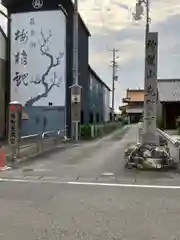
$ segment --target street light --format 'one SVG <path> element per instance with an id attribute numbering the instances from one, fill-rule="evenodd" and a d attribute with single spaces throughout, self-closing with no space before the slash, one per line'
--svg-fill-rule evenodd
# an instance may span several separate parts
<path id="1" fill-rule="evenodd" d="M 151 20 L 149 12 L 150 12 L 149 4 L 149 0 L 138 0 L 138 2 L 136 4 L 135 13 L 133 14 L 134 20 L 139 21 L 137 20 L 141 20 L 143 15 L 144 15 L 144 9 L 142 5 L 144 4 L 146 9 L 146 24 L 145 39 L 145 45 L 146 47 L 147 40 L 147 36 L 149 32 L 150 28 L 150 24 Z"/>
<path id="2" fill-rule="evenodd" d="M 147 60 L 146 62 L 147 57 L 147 53 L 146 48 L 148 41 L 148 36 L 150 29 L 150 23 L 151 19 L 149 15 L 150 15 L 149 0 L 138 0 L 136 4 L 135 11 L 134 15 L 133 13 L 134 20 L 139 21 L 137 20 L 141 20 L 143 15 L 144 15 L 144 9 L 142 5 L 144 4 L 146 9 L 146 22 L 145 39 L 145 69 L 144 84 L 144 88 L 145 92 L 147 90 L 146 87 L 148 85 L 147 72 Z M 148 128 L 146 118 L 147 120 L 147 105 L 145 97 L 144 98 L 144 131 L 145 133 L 148 132 Z M 146 121 L 146 124 L 145 122 Z"/>
<path id="3" fill-rule="evenodd" d="M 134 15 L 134 19 L 138 21 L 139 20 L 141 20 L 143 13 L 144 15 L 144 10 L 141 2 L 140 1 L 136 3 L 136 6 Z"/>

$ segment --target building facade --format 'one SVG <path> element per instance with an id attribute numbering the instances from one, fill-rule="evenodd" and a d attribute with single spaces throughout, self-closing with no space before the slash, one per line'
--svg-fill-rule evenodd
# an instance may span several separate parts
<path id="1" fill-rule="evenodd" d="M 180 115 L 180 79 L 159 79 L 158 82 L 158 92 L 160 104 L 158 109 L 158 113 L 160 114 L 161 123 L 160 123 L 162 128 L 169 129 L 175 129 L 176 127 L 176 120 Z"/>
<path id="2" fill-rule="evenodd" d="M 139 121 L 142 117 L 143 112 L 144 94 L 144 90 L 142 89 L 127 89 L 126 93 L 126 97 L 124 98 L 123 99 L 123 103 L 127 104 L 126 105 L 119 108 L 120 110 L 126 112 L 126 115 L 127 113 L 129 123 L 135 123 L 139 122 Z"/>
<path id="3" fill-rule="evenodd" d="M 8 64 L 10 71 L 8 78 L 9 84 L 6 85 L 6 89 L 10 91 L 6 103 L 7 104 L 11 101 L 18 101 L 23 105 L 24 119 L 22 119 L 22 135 L 26 135 L 60 129 L 63 130 L 68 126 L 69 135 L 71 131 L 71 104 L 70 87 L 73 83 L 73 77 L 72 73 L 73 65 L 73 15 L 74 9 L 73 3 L 69 0 L 42 1 L 28 0 L 24 1 L 16 0 L 4 0 L 3 3 L 8 10 L 8 13 L 11 18 L 11 23 L 9 23 L 8 31 L 10 38 L 8 45 L 8 56 L 10 60 Z M 82 98 L 82 113 L 87 108 L 88 102 L 83 100 L 87 96 L 88 92 L 88 40 L 90 33 L 79 15 L 79 37 L 78 42 L 79 46 L 79 84 L 83 86 Z M 84 113 L 83 117 L 86 121 L 88 116 Z"/>
<path id="4" fill-rule="evenodd" d="M 110 94 L 110 89 L 101 79 L 93 69 L 89 66 L 89 100 L 89 122 L 92 123 L 99 123 L 108 122 L 110 118 L 110 110 L 109 106 Z"/>
<path id="5" fill-rule="evenodd" d="M 104 86 L 104 101 L 103 99 L 104 107 L 104 111 L 103 109 L 104 113 L 103 115 L 104 117 L 103 121 L 105 122 L 109 122 L 110 120 L 110 112 L 111 114 L 109 103 L 110 105 L 110 88 L 105 85 Z"/>
<path id="6" fill-rule="evenodd" d="M 166 129 L 175 129 L 176 127 L 176 120 L 180 115 L 180 79 L 158 79 L 157 84 L 158 89 L 157 100 L 157 112 L 156 116 L 158 125 L 163 128 Z M 129 118 L 129 122 L 131 123 L 136 122 L 139 120 L 143 113 L 144 91 L 143 89 L 127 89 L 126 96 L 123 100 L 124 105 L 119 107 L 120 110 L 124 113 L 126 113 Z"/>
<path id="7" fill-rule="evenodd" d="M 6 45 L 7 37 L 2 28 L 0 26 L 0 138 L 2 141 L 5 137 L 6 129 L 6 109 L 5 105 L 6 97 L 5 85 L 6 83 L 6 62 L 7 64 L 6 57 Z"/>

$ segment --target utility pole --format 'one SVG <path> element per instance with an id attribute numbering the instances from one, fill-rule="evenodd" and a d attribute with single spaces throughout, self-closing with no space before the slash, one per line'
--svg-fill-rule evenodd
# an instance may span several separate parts
<path id="1" fill-rule="evenodd" d="M 73 34 L 73 83 L 71 87 L 71 112 L 72 132 L 72 138 L 76 141 L 78 141 L 80 137 L 80 131 L 79 124 L 81 120 L 81 87 L 79 84 L 79 78 L 78 59 L 78 20 L 79 16 L 78 11 L 78 0 L 75 0 L 74 3 L 74 11 Z"/>
<path id="2" fill-rule="evenodd" d="M 134 15 L 134 19 L 139 21 L 142 17 L 144 10 L 142 5 L 144 4 L 146 9 L 146 18 L 145 41 L 145 69 L 144 86 L 145 94 L 144 99 L 143 130 L 142 141 L 141 139 L 142 144 L 146 144 L 157 145 L 158 143 L 158 138 L 156 132 L 157 125 L 156 122 L 156 114 L 157 108 L 156 110 L 157 94 L 157 61 L 158 37 L 158 33 L 152 32 L 150 32 L 150 22 L 151 24 L 150 11 L 149 0 L 138 0 L 136 4 L 136 10 Z M 153 61 L 150 60 L 153 55 Z"/>
<path id="3" fill-rule="evenodd" d="M 112 118 L 113 122 L 115 120 L 114 117 L 114 112 L 115 108 L 114 110 L 115 94 L 115 81 L 117 81 L 117 77 L 116 72 L 117 74 L 117 69 L 118 65 L 116 59 L 120 58 L 118 57 L 120 56 L 116 56 L 116 54 L 119 50 L 114 48 L 110 50 L 113 53 L 112 58 L 112 66 L 111 64 L 112 68 Z"/>
<path id="4" fill-rule="evenodd" d="M 79 76 L 78 69 L 78 0 L 75 0 L 74 5 L 74 27 L 73 31 L 74 29 L 73 40 L 73 83 L 76 85 L 78 85 L 78 74 Z"/>

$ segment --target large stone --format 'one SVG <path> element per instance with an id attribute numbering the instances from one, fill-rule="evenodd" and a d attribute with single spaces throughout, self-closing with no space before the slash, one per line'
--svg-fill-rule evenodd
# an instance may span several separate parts
<path id="1" fill-rule="evenodd" d="M 139 144 L 135 144 L 131 145 L 127 150 L 126 148 L 125 152 L 126 166 L 130 166 L 128 165 L 134 166 L 139 169 L 159 169 L 164 167 L 165 166 L 172 166 L 173 162 L 173 161 L 169 153 L 169 150 L 167 146 L 161 146 L 145 145 L 141 145 L 138 143 Z"/>
<path id="2" fill-rule="evenodd" d="M 143 162 L 143 164 L 142 164 L 144 169 L 160 169 L 162 167 L 161 160 L 162 159 L 156 158 L 145 158 Z"/>

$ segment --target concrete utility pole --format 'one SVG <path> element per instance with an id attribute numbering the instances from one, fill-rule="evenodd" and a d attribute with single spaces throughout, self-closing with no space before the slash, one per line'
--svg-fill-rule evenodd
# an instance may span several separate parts
<path id="1" fill-rule="evenodd" d="M 74 5 L 74 20 L 73 24 L 74 29 L 73 36 L 73 85 L 69 88 L 71 88 L 71 111 L 72 131 L 72 138 L 76 141 L 78 141 L 80 137 L 80 130 L 79 126 L 81 119 L 81 87 L 79 84 L 79 77 L 78 58 L 78 20 L 79 16 L 78 11 L 78 0 L 75 0 Z"/>
<path id="2" fill-rule="evenodd" d="M 112 119 L 114 122 L 114 110 L 115 94 L 115 81 L 117 81 L 117 77 L 116 72 L 118 65 L 116 61 L 116 59 L 120 58 L 117 55 L 116 57 L 116 53 L 120 50 L 114 48 L 110 50 L 110 52 L 111 50 L 113 54 L 112 59 Z"/>
<path id="3" fill-rule="evenodd" d="M 74 26 L 73 43 L 73 49 L 74 47 L 73 52 L 73 83 L 76 85 L 78 85 L 78 74 L 79 76 L 78 67 L 78 0 L 75 0 L 74 5 Z"/>
<path id="4" fill-rule="evenodd" d="M 136 11 L 134 15 L 134 19 L 139 21 L 142 17 L 143 13 L 143 8 L 142 4 L 146 5 L 145 6 L 146 12 L 146 19 L 145 42 L 145 67 L 144 88 L 145 92 L 144 103 L 144 131 L 142 141 L 142 143 L 146 144 L 147 143 L 156 144 L 158 143 L 156 133 L 156 112 L 157 90 L 157 58 L 158 38 L 158 34 L 156 33 L 151 33 L 150 30 L 150 20 L 151 22 L 150 13 L 149 0 L 138 0 L 136 4 Z"/>

